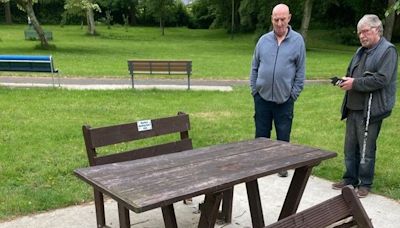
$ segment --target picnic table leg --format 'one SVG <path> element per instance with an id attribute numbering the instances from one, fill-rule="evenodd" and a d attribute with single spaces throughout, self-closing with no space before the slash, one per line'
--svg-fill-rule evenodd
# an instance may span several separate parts
<path id="1" fill-rule="evenodd" d="M 175 214 L 173 204 L 172 204 L 162 207 L 162 211 L 163 215 L 165 228 L 177 228 L 177 223 Z"/>
<path id="2" fill-rule="evenodd" d="M 130 228 L 130 223 L 129 210 L 122 205 L 123 204 L 118 203 L 118 210 L 119 218 L 120 228 Z"/>
<path id="3" fill-rule="evenodd" d="M 258 184 L 257 179 L 256 180 L 248 182 L 246 182 L 246 186 L 248 198 L 249 206 L 250 209 L 253 228 L 260 228 L 265 226 L 264 221 L 261 202 L 260 197 Z"/>
<path id="4" fill-rule="evenodd" d="M 221 192 L 216 192 L 218 193 L 206 194 L 205 196 L 205 200 L 204 205 L 201 209 L 201 214 L 199 223 L 198 227 L 201 228 L 213 228 L 215 225 L 219 208 L 223 193 Z"/>
<path id="5" fill-rule="evenodd" d="M 224 220 L 226 224 L 227 223 L 231 223 L 232 219 L 232 213 L 233 195 L 234 189 L 233 187 L 223 191 L 222 210 L 221 215 L 220 213 L 220 218 Z"/>
<path id="6" fill-rule="evenodd" d="M 104 201 L 103 194 L 100 192 L 94 189 L 94 197 L 95 201 L 96 217 L 97 227 L 105 227 L 105 216 L 104 205 Z"/>
<path id="7" fill-rule="evenodd" d="M 280 215 L 278 220 L 280 220 L 291 215 L 296 213 L 297 210 L 308 180 L 312 170 L 313 166 L 305 166 L 296 169 L 287 193 Z"/>

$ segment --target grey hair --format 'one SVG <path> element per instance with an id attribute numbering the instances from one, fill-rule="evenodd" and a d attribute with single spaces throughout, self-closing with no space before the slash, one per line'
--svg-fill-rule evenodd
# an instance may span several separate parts
<path id="1" fill-rule="evenodd" d="M 378 16 L 377 16 L 373 14 L 366 14 L 360 19 L 357 25 L 357 29 L 360 30 L 362 26 L 366 26 L 365 25 L 372 27 L 379 29 L 378 30 L 379 35 L 382 36 L 383 34 L 383 26 L 381 21 Z"/>

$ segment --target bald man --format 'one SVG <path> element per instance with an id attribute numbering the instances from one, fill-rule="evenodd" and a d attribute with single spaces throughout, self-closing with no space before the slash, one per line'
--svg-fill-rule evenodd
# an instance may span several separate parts
<path id="1" fill-rule="evenodd" d="M 271 17 L 271 21 L 273 26 L 273 31 L 264 34 L 258 41 L 254 51 L 251 68 L 250 79 L 250 83 L 251 93 L 254 99 L 254 106 L 255 112 L 254 116 L 256 133 L 255 131 L 255 137 L 263 137 L 270 138 L 273 122 L 276 132 L 277 139 L 289 142 L 293 117 L 294 104 L 303 89 L 305 77 L 305 46 L 304 41 L 301 35 L 293 30 L 289 24 L 291 17 L 288 5 L 282 4 L 278 4 L 273 9 Z M 288 176 L 287 171 L 281 171 L 278 176 L 284 177 Z"/>

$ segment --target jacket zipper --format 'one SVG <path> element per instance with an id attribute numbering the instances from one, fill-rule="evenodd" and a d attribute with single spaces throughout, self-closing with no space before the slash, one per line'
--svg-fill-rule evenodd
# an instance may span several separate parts
<path id="1" fill-rule="evenodd" d="M 278 55 L 279 51 L 279 49 L 280 45 L 277 46 L 277 47 L 275 59 L 274 64 L 273 72 L 272 85 L 272 100 L 274 100 L 274 85 L 275 81 L 274 76 L 275 78 L 275 72 L 277 60 Z"/>

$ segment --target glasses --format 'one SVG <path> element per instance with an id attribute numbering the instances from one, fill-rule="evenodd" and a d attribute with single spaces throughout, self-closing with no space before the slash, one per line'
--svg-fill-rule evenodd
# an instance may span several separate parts
<path id="1" fill-rule="evenodd" d="M 372 30 L 373 28 L 377 28 L 375 27 L 371 27 L 368 29 L 362 29 L 362 30 L 357 32 L 358 35 L 362 35 L 361 34 L 365 35 L 369 34 Z"/>

